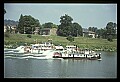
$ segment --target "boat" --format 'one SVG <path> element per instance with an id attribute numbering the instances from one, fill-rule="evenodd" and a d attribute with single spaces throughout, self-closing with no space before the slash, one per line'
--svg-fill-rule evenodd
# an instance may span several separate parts
<path id="1" fill-rule="evenodd" d="M 53 58 L 57 58 L 70 59 L 74 59 L 72 58 L 77 59 L 83 59 L 96 60 L 101 60 L 101 53 L 97 53 L 94 51 L 87 49 L 81 49 L 81 50 L 77 48 L 79 47 L 72 46 L 68 46 L 65 48 L 67 49 L 60 52 L 56 52 L 53 54 Z"/>
<path id="2" fill-rule="evenodd" d="M 64 49 L 63 46 L 60 45 L 56 46 L 54 44 L 47 42 L 44 43 L 38 44 L 32 44 L 29 46 L 20 46 L 15 49 L 8 49 L 8 50 L 6 49 L 5 48 L 4 53 L 9 56 L 14 56 L 12 55 L 17 56 L 26 57 L 31 58 L 44 59 L 48 58 L 47 59 L 51 58 L 50 59 L 52 58 L 55 59 L 57 58 L 66 59 L 74 59 L 72 58 L 76 59 L 74 58 L 78 59 L 82 59 L 97 60 L 102 60 L 101 57 L 101 53 L 96 53 L 95 51 L 87 49 L 81 49 L 74 45 L 67 45 Z"/>
<path id="3" fill-rule="evenodd" d="M 41 54 L 45 51 L 54 49 L 53 48 L 53 44 L 46 42 L 45 43 L 37 44 L 32 44 L 29 46 L 20 46 L 15 49 L 4 49 L 4 53 L 7 54 L 12 54 L 10 53 L 15 54 L 19 54 L 17 53 L 21 54 L 19 53 L 24 54 L 28 53 L 31 54 Z"/>

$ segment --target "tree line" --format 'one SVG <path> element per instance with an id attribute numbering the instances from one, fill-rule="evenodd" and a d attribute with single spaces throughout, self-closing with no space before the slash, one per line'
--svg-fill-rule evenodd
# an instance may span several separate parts
<path id="1" fill-rule="evenodd" d="M 36 19 L 33 17 L 29 15 L 28 16 L 26 15 L 24 16 L 21 14 L 18 24 L 16 31 L 17 32 L 18 32 L 22 34 L 31 34 L 35 31 L 35 27 L 39 27 L 39 29 L 46 28 L 57 28 L 57 32 L 56 32 L 58 36 L 64 36 L 66 37 L 71 36 L 73 37 L 82 36 L 83 34 L 82 26 L 78 23 L 77 22 L 73 22 L 73 18 L 70 16 L 66 14 L 65 15 L 60 17 L 60 25 L 53 24 L 52 22 L 49 22 L 41 25 L 38 19 Z M 99 38 L 108 39 L 110 41 L 112 41 L 112 39 L 116 39 L 117 37 L 116 28 L 117 30 L 117 24 L 112 22 L 108 22 L 105 28 L 98 29 L 97 27 L 89 27 L 88 30 L 94 32 L 96 33 L 94 34 L 98 35 L 95 37 Z M 4 10 L 4 15 L 6 12 L 4 8 Z"/>

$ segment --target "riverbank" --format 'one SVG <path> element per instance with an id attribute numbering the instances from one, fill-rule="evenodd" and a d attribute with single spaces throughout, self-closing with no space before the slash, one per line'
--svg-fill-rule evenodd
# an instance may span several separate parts
<path id="1" fill-rule="evenodd" d="M 113 42 L 110 42 L 105 39 L 92 38 L 82 37 L 75 37 L 74 41 L 73 42 L 69 42 L 66 38 L 67 37 L 55 36 L 51 35 L 53 36 L 47 36 L 35 35 L 31 35 L 31 38 L 27 37 L 28 34 L 10 34 L 10 37 L 4 37 L 4 47 L 7 48 L 14 48 L 20 45 L 27 45 L 35 43 L 39 43 L 48 41 L 48 39 L 51 39 L 53 44 L 58 45 L 62 45 L 64 47 L 67 45 L 73 44 L 71 45 L 76 45 L 80 48 L 82 49 L 87 48 L 97 51 L 117 51 L 117 40 L 114 39 Z"/>

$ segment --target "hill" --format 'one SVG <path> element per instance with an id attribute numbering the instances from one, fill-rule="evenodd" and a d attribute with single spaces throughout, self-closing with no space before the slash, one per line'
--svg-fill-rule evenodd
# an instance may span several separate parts
<path id="1" fill-rule="evenodd" d="M 4 25 L 11 25 L 13 26 L 16 25 L 14 26 L 18 25 L 18 21 L 10 20 L 5 19 L 4 21 Z"/>
<path id="2" fill-rule="evenodd" d="M 67 45 L 72 45 L 70 44 L 75 45 L 76 45 L 80 48 L 87 48 L 95 50 L 99 50 L 110 51 L 117 51 L 117 40 L 115 39 L 114 38 L 113 42 L 110 42 L 105 39 L 92 38 L 80 37 L 75 37 L 74 42 L 72 42 L 72 43 L 67 40 L 66 37 L 56 36 L 57 35 L 46 36 L 36 35 L 32 35 L 32 37 L 30 38 L 27 37 L 27 34 L 10 34 L 10 37 L 5 37 L 4 40 L 5 45 L 11 45 L 15 47 L 16 46 L 20 45 L 25 44 L 25 43 L 29 45 L 29 44 L 33 43 L 37 43 L 35 42 L 39 43 L 48 41 L 48 39 L 52 39 L 52 42 L 56 45 L 60 45 L 60 44 L 65 47 Z"/>

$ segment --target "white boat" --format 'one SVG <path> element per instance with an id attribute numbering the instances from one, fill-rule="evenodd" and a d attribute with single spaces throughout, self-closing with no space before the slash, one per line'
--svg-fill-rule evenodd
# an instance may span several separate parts
<path id="1" fill-rule="evenodd" d="M 25 46 L 20 46 L 15 49 L 4 49 L 4 54 L 15 54 L 20 53 L 24 53 L 24 50 Z"/>
<path id="2" fill-rule="evenodd" d="M 24 54 L 28 53 L 31 54 L 38 54 L 36 53 L 41 54 L 44 52 L 48 50 L 52 50 L 53 48 L 53 44 L 46 42 L 45 43 L 39 44 L 31 44 L 31 46 L 20 46 L 15 49 L 4 49 L 4 53 L 7 54 L 12 54 L 10 53 L 15 54 L 19 54 L 17 53 L 21 54 L 19 53 Z"/>
<path id="3" fill-rule="evenodd" d="M 82 50 L 81 50 L 74 46 L 67 46 L 66 50 L 64 50 L 61 52 L 55 52 L 53 57 L 56 58 L 60 58 L 67 59 L 72 58 L 85 59 L 96 60 L 97 59 L 101 60 L 101 53 L 97 53 L 94 51 L 86 49 Z"/>

